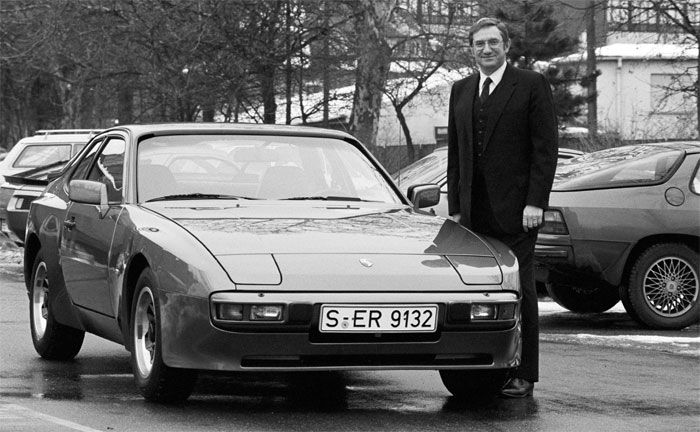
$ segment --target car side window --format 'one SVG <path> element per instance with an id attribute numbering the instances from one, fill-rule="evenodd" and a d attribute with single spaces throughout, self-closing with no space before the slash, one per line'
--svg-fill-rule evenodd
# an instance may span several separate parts
<path id="1" fill-rule="evenodd" d="M 113 137 L 108 139 L 106 144 L 96 158 L 94 163 L 87 178 L 89 180 L 101 182 L 107 186 L 107 194 L 109 202 L 122 202 L 122 196 L 123 172 L 125 145 L 125 140 L 119 137 Z"/>
<path id="2" fill-rule="evenodd" d="M 91 165 L 95 155 L 100 147 L 102 140 L 97 140 L 99 141 L 93 143 L 91 147 L 87 152 L 82 158 L 81 160 L 77 162 L 76 167 L 71 175 L 71 179 L 84 179 Z"/>
<path id="3" fill-rule="evenodd" d="M 696 166 L 693 178 L 691 179 L 691 183 L 690 188 L 693 193 L 700 195 L 700 161 L 699 161 Z"/>

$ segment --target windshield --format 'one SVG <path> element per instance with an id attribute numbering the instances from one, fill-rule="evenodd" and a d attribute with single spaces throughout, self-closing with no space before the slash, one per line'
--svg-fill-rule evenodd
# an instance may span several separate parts
<path id="1" fill-rule="evenodd" d="M 557 168 L 553 190 L 566 191 L 612 187 L 633 186 L 663 182 L 674 172 L 684 153 L 682 149 L 675 149 L 665 146 L 628 146 L 597 151 L 560 163 Z"/>
<path id="2" fill-rule="evenodd" d="M 29 145 L 24 148 L 13 164 L 13 168 L 30 168 L 48 165 L 56 162 L 68 160 L 71 154 L 71 144 L 66 144 L 64 145 Z"/>
<path id="3" fill-rule="evenodd" d="M 400 199 L 374 165 L 354 146 L 348 142 L 333 138 L 242 135 L 172 135 L 148 138 L 140 142 L 138 147 L 137 190 L 139 201 L 181 199 L 226 199 L 343 200 L 400 203 Z"/>
<path id="4" fill-rule="evenodd" d="M 410 186 L 418 184 L 437 183 L 440 179 L 446 175 L 447 165 L 447 151 L 441 150 L 437 150 L 432 153 L 417 161 L 403 169 L 395 176 L 397 182 L 402 189 L 406 189 Z"/>

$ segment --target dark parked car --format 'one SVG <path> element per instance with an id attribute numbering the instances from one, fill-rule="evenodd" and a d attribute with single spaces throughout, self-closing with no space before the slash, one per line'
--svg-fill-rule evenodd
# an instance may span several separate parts
<path id="1" fill-rule="evenodd" d="M 447 147 L 440 147 L 435 149 L 432 153 L 422 158 L 403 169 L 393 175 L 394 180 L 399 186 L 402 191 L 407 192 L 409 187 L 421 184 L 437 184 L 440 188 L 441 197 L 438 205 L 433 207 L 428 210 L 440 216 L 448 217 L 446 176 L 447 166 Z M 559 148 L 558 157 L 559 162 L 578 156 L 585 154 L 578 150 L 566 148 Z"/>
<path id="2" fill-rule="evenodd" d="M 642 144 L 608 149 L 587 154 L 559 165 L 550 202 L 550 208 L 545 214 L 546 223 L 539 233 L 535 257 L 539 264 L 538 278 L 548 283 L 548 289 L 553 299 L 563 306 L 575 312 L 600 312 L 608 309 L 621 300 L 628 313 L 642 324 L 655 328 L 677 329 L 698 322 L 700 318 L 699 294 L 700 196 L 700 178 L 698 172 L 700 157 L 700 144 L 696 142 L 671 142 L 658 144 Z"/>
<path id="3" fill-rule="evenodd" d="M 30 303 L 31 334 L 36 351 L 46 359 L 69 359 L 78 354 L 86 331 L 124 345 L 130 352 L 136 384 L 146 399 L 161 401 L 182 400 L 192 391 L 197 371 L 296 371 L 385 369 L 437 369 L 448 390 L 458 396 L 485 399 L 498 392 L 520 355 L 519 288 L 517 264 L 504 244 L 479 236 L 452 222 L 416 210 L 437 203 L 439 193 L 436 185 L 411 189 L 408 202 L 374 158 L 349 134 L 323 129 L 279 126 L 214 124 L 119 126 L 97 136 L 30 207 L 23 264 Z M 179 156 L 197 154 L 197 161 Z"/>

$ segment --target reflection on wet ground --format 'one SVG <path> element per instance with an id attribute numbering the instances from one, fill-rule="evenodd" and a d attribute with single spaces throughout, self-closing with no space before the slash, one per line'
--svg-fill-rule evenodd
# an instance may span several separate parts
<path id="1" fill-rule="evenodd" d="M 519 420 L 537 417 L 540 404 L 574 412 L 589 412 L 607 415 L 700 415 L 700 406 L 692 400 L 682 404 L 677 400 L 670 400 L 665 404 L 658 399 L 648 400 L 641 396 L 628 395 L 601 403 L 600 395 L 575 394 L 549 389 L 538 397 L 517 400 L 497 399 L 480 403 L 469 403 L 432 388 L 408 392 L 397 379 L 398 372 L 331 372 L 246 373 L 201 373 L 191 399 L 180 405 L 212 412 L 223 411 L 230 413 L 293 412 L 326 413 L 359 412 L 401 412 L 457 414 L 475 419 Z M 28 373 L 15 376 L 3 375 L 0 397 L 63 400 L 116 401 L 143 401 L 134 385 L 128 357 L 96 357 L 80 357 L 75 361 L 54 363 L 36 359 L 27 367 Z M 404 373 L 431 379 L 439 380 L 437 373 L 424 371 Z"/>
<path id="2" fill-rule="evenodd" d="M 365 413 L 369 415 L 380 413 L 424 414 L 429 413 L 440 413 L 461 418 L 465 416 L 477 419 L 492 420 L 496 418 L 504 420 L 519 420 L 536 416 L 538 412 L 538 401 L 532 398 L 513 400 L 494 399 L 488 402 L 474 404 L 428 389 L 409 392 L 391 379 L 391 374 L 355 372 L 299 372 L 295 373 L 252 373 L 215 375 L 211 374 L 201 376 L 195 391 L 187 405 L 202 410 L 217 411 L 224 408 L 227 412 L 247 413 L 252 412 L 341 413 Z M 436 372 L 417 372 L 421 375 L 429 373 L 439 380 Z"/>
<path id="3" fill-rule="evenodd" d="M 397 379 L 398 372 L 329 372 L 245 373 L 201 373 L 193 394 L 188 401 L 178 406 L 213 412 L 242 413 L 287 412 L 327 413 L 358 412 L 446 413 L 497 416 L 512 419 L 531 417 L 537 413 L 536 399 L 517 401 L 494 400 L 489 403 L 472 405 L 434 390 L 440 385 L 436 371 L 405 372 L 406 376 L 416 375 L 435 380 L 435 388 L 408 392 Z M 133 382 L 128 356 L 83 356 L 68 362 L 53 362 L 37 359 L 26 365 L 25 373 L 1 374 L 0 397 L 59 400 L 102 401 L 133 401 L 140 403 L 142 399 Z"/>
<path id="4" fill-rule="evenodd" d="M 637 419 L 654 418 L 657 425 L 665 419 L 672 419 L 680 431 L 700 415 L 700 406 L 683 388 L 678 396 L 652 391 L 630 392 L 615 379 L 617 371 L 589 371 L 591 378 L 583 388 L 574 368 L 583 364 L 565 360 L 580 358 L 585 349 L 564 355 L 564 361 L 556 361 L 560 368 L 570 371 L 571 375 L 563 375 L 549 355 L 545 356 L 548 377 L 538 385 L 534 399 L 496 399 L 487 403 L 474 405 L 450 396 L 442 387 L 437 373 L 433 371 L 250 373 L 202 373 L 194 392 L 187 402 L 174 405 L 151 404 L 144 401 L 134 385 L 127 353 L 81 356 L 70 362 L 49 362 L 37 359 L 27 363 L 19 373 L 0 376 L 0 400 L 41 399 L 59 401 L 77 400 L 91 410 L 108 411 L 116 415 L 134 415 L 156 424 L 187 425 L 194 430 L 222 430 L 223 425 L 230 424 L 230 430 L 307 430 L 304 425 L 315 424 L 310 430 L 508 430 L 510 424 L 520 431 L 540 430 L 638 430 Z M 641 369 L 639 379 L 659 384 L 659 377 L 646 376 L 652 369 Z M 598 368 L 596 356 L 587 361 L 590 367 Z M 678 364 L 659 364 L 660 368 Z"/>
<path id="5" fill-rule="evenodd" d="M 129 392 L 128 398 L 137 396 L 133 391 L 133 379 L 127 358 L 101 357 L 88 357 L 82 356 L 72 361 L 62 362 L 52 362 L 37 358 L 26 365 L 25 372 L 14 372 L 0 371 L 0 377 L 2 381 L 0 388 L 0 396 L 60 400 L 70 400 L 123 398 Z"/>

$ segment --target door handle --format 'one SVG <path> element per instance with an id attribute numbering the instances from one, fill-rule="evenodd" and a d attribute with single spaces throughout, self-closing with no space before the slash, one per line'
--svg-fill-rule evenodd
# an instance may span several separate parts
<path id="1" fill-rule="evenodd" d="M 73 218 L 70 220 L 64 220 L 63 224 L 66 229 L 71 230 L 75 227 L 76 223 Z"/>

